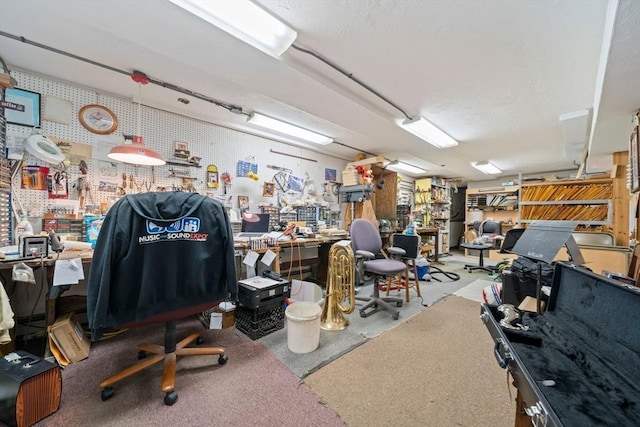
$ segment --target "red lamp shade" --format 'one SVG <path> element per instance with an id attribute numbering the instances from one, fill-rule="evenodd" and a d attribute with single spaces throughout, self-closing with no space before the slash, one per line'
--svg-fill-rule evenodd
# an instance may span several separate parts
<path id="1" fill-rule="evenodd" d="M 107 156 L 114 160 L 136 165 L 154 166 L 158 166 L 166 164 L 165 160 L 155 151 L 145 146 L 142 141 L 142 137 L 138 136 L 133 136 L 133 143 L 117 145 L 111 149 Z"/>

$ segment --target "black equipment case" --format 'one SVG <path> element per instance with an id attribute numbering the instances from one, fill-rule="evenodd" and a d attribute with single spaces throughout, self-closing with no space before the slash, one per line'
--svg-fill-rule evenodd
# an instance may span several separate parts
<path id="1" fill-rule="evenodd" d="M 272 304 L 276 300 L 280 303 L 284 303 L 284 300 L 290 296 L 290 282 L 277 277 L 275 278 L 265 275 L 265 277 L 256 276 L 252 278 L 240 280 L 238 283 L 238 300 L 242 306 L 252 309 L 257 309 L 263 306 Z M 269 280 L 274 282 L 266 286 L 263 282 Z"/>
<path id="2" fill-rule="evenodd" d="M 524 404 L 525 412 L 532 417 L 533 425 L 556 426 L 640 426 L 640 289 L 593 273 L 570 263 L 558 262 L 555 266 L 551 291 L 546 312 L 538 313 L 522 312 L 518 322 L 529 329 L 525 330 L 503 320 L 503 311 L 485 304 L 481 305 L 481 318 L 494 340 L 494 354 L 500 366 L 509 370 Z"/>

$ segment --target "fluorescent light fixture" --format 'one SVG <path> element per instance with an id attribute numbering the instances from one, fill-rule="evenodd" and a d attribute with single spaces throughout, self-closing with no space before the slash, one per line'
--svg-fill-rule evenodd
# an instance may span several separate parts
<path id="1" fill-rule="evenodd" d="M 502 171 L 494 165 L 491 163 L 487 161 L 481 161 L 483 162 L 479 162 L 471 163 L 473 167 L 474 167 L 482 172 L 486 174 L 497 174 L 502 173 Z"/>
<path id="2" fill-rule="evenodd" d="M 423 169 L 403 162 L 397 161 L 399 162 L 391 163 L 388 166 L 389 169 L 398 170 L 410 173 L 414 173 L 418 174 L 427 172 Z"/>
<path id="3" fill-rule="evenodd" d="M 584 109 L 573 112 L 563 114 L 559 116 L 559 120 L 566 144 L 580 144 L 584 145 L 588 140 L 590 124 L 590 109 Z"/>
<path id="4" fill-rule="evenodd" d="M 249 0 L 218 0 L 214 1 L 200 0 L 168 0 L 171 2 L 239 39 L 272 56 L 279 56 L 287 50 L 297 37 L 297 32 Z"/>
<path id="5" fill-rule="evenodd" d="M 248 118 L 247 121 L 254 125 L 304 140 L 318 144 L 325 145 L 330 144 L 333 140 L 333 139 L 297 126 L 253 112 Z"/>
<path id="6" fill-rule="evenodd" d="M 399 124 L 403 129 L 411 133 L 438 148 L 445 148 L 457 146 L 458 142 L 434 125 L 419 115 L 405 120 Z"/>

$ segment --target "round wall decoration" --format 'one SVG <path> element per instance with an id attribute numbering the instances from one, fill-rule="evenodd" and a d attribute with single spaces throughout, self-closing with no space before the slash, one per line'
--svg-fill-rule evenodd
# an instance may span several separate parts
<path id="1" fill-rule="evenodd" d="M 90 104 L 83 107 L 79 111 L 78 116 L 82 126 L 91 132 L 94 133 L 103 135 L 112 133 L 118 128 L 118 120 L 116 116 L 112 111 L 105 107 L 97 104 Z"/>

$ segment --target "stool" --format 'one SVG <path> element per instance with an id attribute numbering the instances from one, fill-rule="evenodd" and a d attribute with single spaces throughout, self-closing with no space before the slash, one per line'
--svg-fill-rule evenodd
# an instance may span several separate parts
<path id="1" fill-rule="evenodd" d="M 414 286 L 418 297 L 421 297 L 419 281 L 416 260 L 418 257 L 418 253 L 422 253 L 422 246 L 420 246 L 420 237 L 417 235 L 407 235 L 396 233 L 391 236 L 391 245 L 405 250 L 405 255 L 400 258 L 405 264 L 405 268 L 404 273 L 396 277 L 387 279 L 386 287 L 381 289 L 386 290 L 387 297 L 391 289 L 396 289 L 398 290 L 405 289 L 406 295 L 406 302 L 410 302 L 410 288 Z M 410 283 L 409 272 L 409 268 L 413 269 L 414 277 L 413 283 Z"/>

